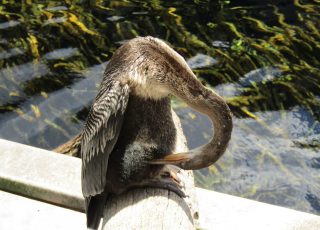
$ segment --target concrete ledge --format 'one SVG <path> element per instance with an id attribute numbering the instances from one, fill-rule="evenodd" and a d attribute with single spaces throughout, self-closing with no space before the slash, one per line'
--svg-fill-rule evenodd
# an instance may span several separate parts
<path id="1" fill-rule="evenodd" d="M 320 230 L 320 216 L 315 215 L 268 204 L 247 199 L 216 192 L 197 188 L 197 196 L 199 200 L 199 206 L 200 218 L 199 220 L 201 228 L 205 229 L 224 230 L 305 230 Z"/>
<path id="2" fill-rule="evenodd" d="M 86 219 L 85 214 L 80 212 L 64 208 L 43 202 L 38 201 L 30 199 L 25 197 L 2 191 L 0 191 L 0 230 L 39 230 L 43 229 L 48 230 L 64 230 L 85 229 L 86 223 Z"/>
<path id="3" fill-rule="evenodd" d="M 76 210 L 84 211 L 84 203 L 81 191 L 80 177 L 81 173 L 81 164 L 80 160 L 73 157 L 63 155 L 37 148 L 5 140 L 0 139 L 0 189 L 6 191 L 51 203 Z"/>
<path id="4" fill-rule="evenodd" d="M 62 208 L 60 206 L 83 211 L 83 200 L 80 187 L 80 173 L 81 160 L 75 158 L 28 146 L 0 139 L 0 189 L 11 193 L 0 192 L 0 229 L 80 229 L 85 227 L 85 218 L 84 214 Z M 296 211 L 276 206 L 197 188 L 197 193 L 199 202 L 200 220 L 200 229 L 231 230 L 248 230 L 252 229 L 267 230 L 320 230 L 320 217 L 315 215 Z M 57 206 L 15 195 L 13 193 L 58 205 Z"/>

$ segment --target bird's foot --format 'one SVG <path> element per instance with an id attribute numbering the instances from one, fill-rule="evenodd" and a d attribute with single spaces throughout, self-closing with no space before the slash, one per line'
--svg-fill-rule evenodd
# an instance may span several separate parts
<path id="1" fill-rule="evenodd" d="M 185 192 L 183 191 L 185 188 L 184 184 L 181 179 L 180 179 L 178 174 L 181 169 L 175 166 L 171 165 L 165 165 L 161 170 L 156 173 L 152 175 L 150 175 L 150 178 L 145 179 L 137 184 L 134 185 L 134 187 L 148 187 L 161 188 L 169 190 L 173 192 L 174 192 L 181 197 L 186 197 Z"/>

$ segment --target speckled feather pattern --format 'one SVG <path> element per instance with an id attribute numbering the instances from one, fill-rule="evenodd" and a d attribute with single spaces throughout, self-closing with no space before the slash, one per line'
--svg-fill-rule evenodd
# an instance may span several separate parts
<path id="1" fill-rule="evenodd" d="M 82 135 L 81 144 L 81 152 L 83 164 L 82 171 L 82 185 L 84 196 L 93 195 L 103 192 L 106 182 L 106 176 L 108 165 L 109 154 L 110 154 L 115 144 L 119 134 L 121 125 L 125 110 L 129 97 L 129 85 L 122 85 L 117 81 L 109 81 L 99 92 L 93 104 L 88 116 L 85 128 Z"/>
<path id="2" fill-rule="evenodd" d="M 185 155 L 189 160 L 185 162 L 176 162 L 177 166 L 186 169 L 197 169 L 206 167 L 213 163 L 223 154 L 231 136 L 232 122 L 230 110 L 222 98 L 210 90 L 205 88 L 197 79 L 183 58 L 163 41 L 150 37 L 143 37 L 130 40 L 121 46 L 114 54 L 107 66 L 99 91 L 90 111 L 81 139 L 82 169 L 82 190 L 87 202 L 87 211 L 88 223 L 95 222 L 95 217 L 99 216 L 96 205 L 99 199 L 104 198 L 98 194 L 114 193 L 119 194 L 151 177 L 157 173 L 163 166 L 159 165 L 149 165 L 150 161 L 160 159 L 176 151 L 176 131 L 172 118 L 169 94 L 180 98 L 193 108 L 209 116 L 213 123 L 215 131 L 213 139 L 205 145 L 181 154 Z"/>

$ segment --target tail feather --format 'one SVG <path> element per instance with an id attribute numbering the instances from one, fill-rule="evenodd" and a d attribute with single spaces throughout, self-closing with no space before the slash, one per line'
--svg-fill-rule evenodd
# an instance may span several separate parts
<path id="1" fill-rule="evenodd" d="M 99 226 L 101 218 L 102 218 L 106 201 L 107 199 L 107 194 L 105 193 L 101 193 L 101 194 L 94 196 L 86 198 L 86 207 L 87 225 L 87 229 L 97 230 Z"/>

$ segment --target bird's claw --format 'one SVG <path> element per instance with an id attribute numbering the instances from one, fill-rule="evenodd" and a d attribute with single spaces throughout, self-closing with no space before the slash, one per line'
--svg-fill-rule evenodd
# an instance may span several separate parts
<path id="1" fill-rule="evenodd" d="M 168 190 L 174 192 L 178 195 L 183 198 L 186 197 L 185 192 L 182 190 L 185 190 L 185 186 L 181 179 L 180 179 L 178 174 L 181 169 L 175 166 L 171 165 L 165 165 L 161 170 L 156 173 L 152 175 L 148 178 L 134 185 L 133 187 L 151 187 L 167 189 Z"/>

